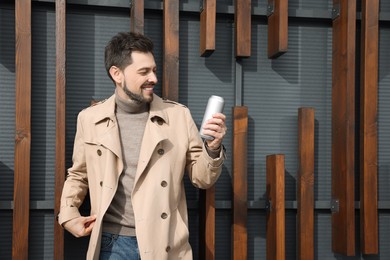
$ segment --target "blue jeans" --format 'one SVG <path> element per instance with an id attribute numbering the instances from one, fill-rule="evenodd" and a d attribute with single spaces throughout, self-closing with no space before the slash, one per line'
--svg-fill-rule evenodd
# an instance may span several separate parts
<path id="1" fill-rule="evenodd" d="M 140 260 L 140 256 L 137 242 L 136 237 L 124 236 L 103 232 L 102 234 L 100 254 L 100 260 Z"/>

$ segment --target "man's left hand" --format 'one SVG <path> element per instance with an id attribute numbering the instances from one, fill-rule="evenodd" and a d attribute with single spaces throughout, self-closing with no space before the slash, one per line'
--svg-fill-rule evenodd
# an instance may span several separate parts
<path id="1" fill-rule="evenodd" d="M 214 140 L 206 140 L 208 148 L 212 150 L 216 150 L 220 149 L 222 141 L 226 133 L 227 129 L 225 122 L 226 116 L 221 113 L 217 113 L 213 115 L 211 119 L 209 119 L 203 127 L 203 134 L 208 135 L 214 137 Z"/>

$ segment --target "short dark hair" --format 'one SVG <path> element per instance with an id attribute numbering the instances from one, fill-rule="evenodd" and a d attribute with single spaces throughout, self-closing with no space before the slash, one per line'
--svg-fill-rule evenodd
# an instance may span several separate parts
<path id="1" fill-rule="evenodd" d="M 138 33 L 130 32 L 120 32 L 111 39 L 105 48 L 105 66 L 108 76 L 113 80 L 109 72 L 110 68 L 113 66 L 115 66 L 122 70 L 126 67 L 132 63 L 131 55 L 133 51 L 137 51 L 145 53 L 153 53 L 153 42 L 147 37 L 142 34 Z"/>

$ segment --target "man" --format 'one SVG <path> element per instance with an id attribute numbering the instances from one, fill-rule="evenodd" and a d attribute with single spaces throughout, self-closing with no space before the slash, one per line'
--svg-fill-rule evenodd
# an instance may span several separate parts
<path id="1" fill-rule="evenodd" d="M 222 141 L 226 132 L 225 115 L 217 113 L 207 123 L 204 128 L 204 134 L 212 136 L 213 140 L 202 141 L 188 108 L 175 102 L 162 99 L 152 92 L 157 80 L 152 40 L 140 34 L 130 33 L 119 33 L 111 39 L 105 50 L 105 65 L 108 74 L 115 84 L 115 93 L 108 99 L 84 110 L 79 113 L 73 153 L 73 165 L 68 171 L 62 194 L 59 222 L 64 228 L 77 237 L 91 235 L 86 259 L 140 259 L 144 260 L 181 259 L 192 259 L 192 252 L 189 241 L 187 207 L 183 182 L 183 176 L 186 171 L 193 185 L 200 188 L 208 188 L 214 184 L 220 175 L 224 156 Z M 78 210 L 89 191 L 91 207 L 91 216 L 81 216 Z"/>

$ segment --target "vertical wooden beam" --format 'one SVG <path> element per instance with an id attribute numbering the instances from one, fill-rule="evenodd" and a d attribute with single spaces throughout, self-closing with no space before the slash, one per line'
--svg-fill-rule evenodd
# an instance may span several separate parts
<path id="1" fill-rule="evenodd" d="M 178 91 L 179 67 L 179 0 L 164 0 L 163 8 L 163 12 L 164 16 L 163 21 L 164 34 L 163 41 L 164 45 L 163 64 L 163 75 L 162 96 L 171 100 L 178 101 L 178 97 L 179 95 Z"/>
<path id="2" fill-rule="evenodd" d="M 234 15 L 235 21 L 235 57 L 249 57 L 251 54 L 251 0 L 241 0 L 239 1 L 235 1 L 235 17 Z"/>
<path id="3" fill-rule="evenodd" d="M 266 157 L 266 192 L 269 203 L 267 217 L 266 244 L 267 253 L 266 251 L 267 260 L 285 260 L 285 176 L 284 155 L 279 154 L 277 155 L 270 155 Z"/>
<path id="4" fill-rule="evenodd" d="M 379 39 L 378 35 L 379 27 L 379 0 L 362 0 L 362 19 L 361 24 L 362 28 L 361 41 L 361 82 L 360 141 L 360 232 L 361 250 L 363 254 L 378 254 L 378 228 L 377 167 L 378 162 L 377 142 L 377 116 L 378 94 L 378 59 Z"/>
<path id="5" fill-rule="evenodd" d="M 268 9 L 267 13 L 268 19 L 268 58 L 273 59 L 278 57 L 287 51 L 288 47 L 288 0 L 268 0 Z"/>
<path id="6" fill-rule="evenodd" d="M 15 49 L 16 55 L 15 63 L 16 67 L 16 115 L 15 151 L 14 166 L 14 197 L 12 255 L 13 259 L 28 259 L 28 242 L 29 220 L 30 188 L 30 160 L 31 138 L 31 0 L 17 0 L 15 4 L 16 45 Z"/>
<path id="7" fill-rule="evenodd" d="M 199 248 L 200 253 L 199 256 L 200 259 L 209 260 L 215 260 L 215 186 L 213 186 L 206 190 L 200 190 L 200 200 L 201 204 L 200 217 L 200 224 L 199 241 L 200 239 Z"/>
<path id="8" fill-rule="evenodd" d="M 297 199 L 298 207 L 297 211 L 298 233 L 298 259 L 303 260 L 309 260 L 314 259 L 314 131 L 314 108 L 299 108 L 298 115 L 298 152 L 299 159 L 298 182 L 298 190 Z"/>
<path id="9" fill-rule="evenodd" d="M 247 259 L 247 167 L 246 163 L 247 159 L 247 145 L 248 123 L 248 109 L 244 106 L 233 107 L 233 260 L 240 260 Z"/>
<path id="10" fill-rule="evenodd" d="M 215 41 L 216 19 L 216 0 L 202 0 L 203 2 L 202 8 L 200 12 L 200 56 L 205 57 L 209 56 L 215 51 Z"/>
<path id="11" fill-rule="evenodd" d="M 130 5 L 131 3 L 130 12 L 130 30 L 133 32 L 144 34 L 144 0 L 131 0 Z"/>
<path id="12" fill-rule="evenodd" d="M 66 160 L 66 81 L 66 0 L 56 0 L 56 78 L 56 146 L 55 179 L 55 191 L 54 214 L 55 218 L 54 225 L 54 259 L 60 260 L 64 259 L 64 230 L 58 223 L 57 219 L 60 209 L 60 202 L 63 184 L 64 184 L 66 173 L 65 158 Z"/>
<path id="13" fill-rule="evenodd" d="M 355 52 L 356 18 L 356 0 L 334 0 L 333 23 L 333 53 L 332 57 L 333 61 L 332 70 L 332 201 L 334 209 L 332 215 L 332 248 L 334 252 L 351 256 L 355 255 L 355 219 L 354 196 L 354 169 L 355 160 L 354 156 L 355 132 Z"/>

